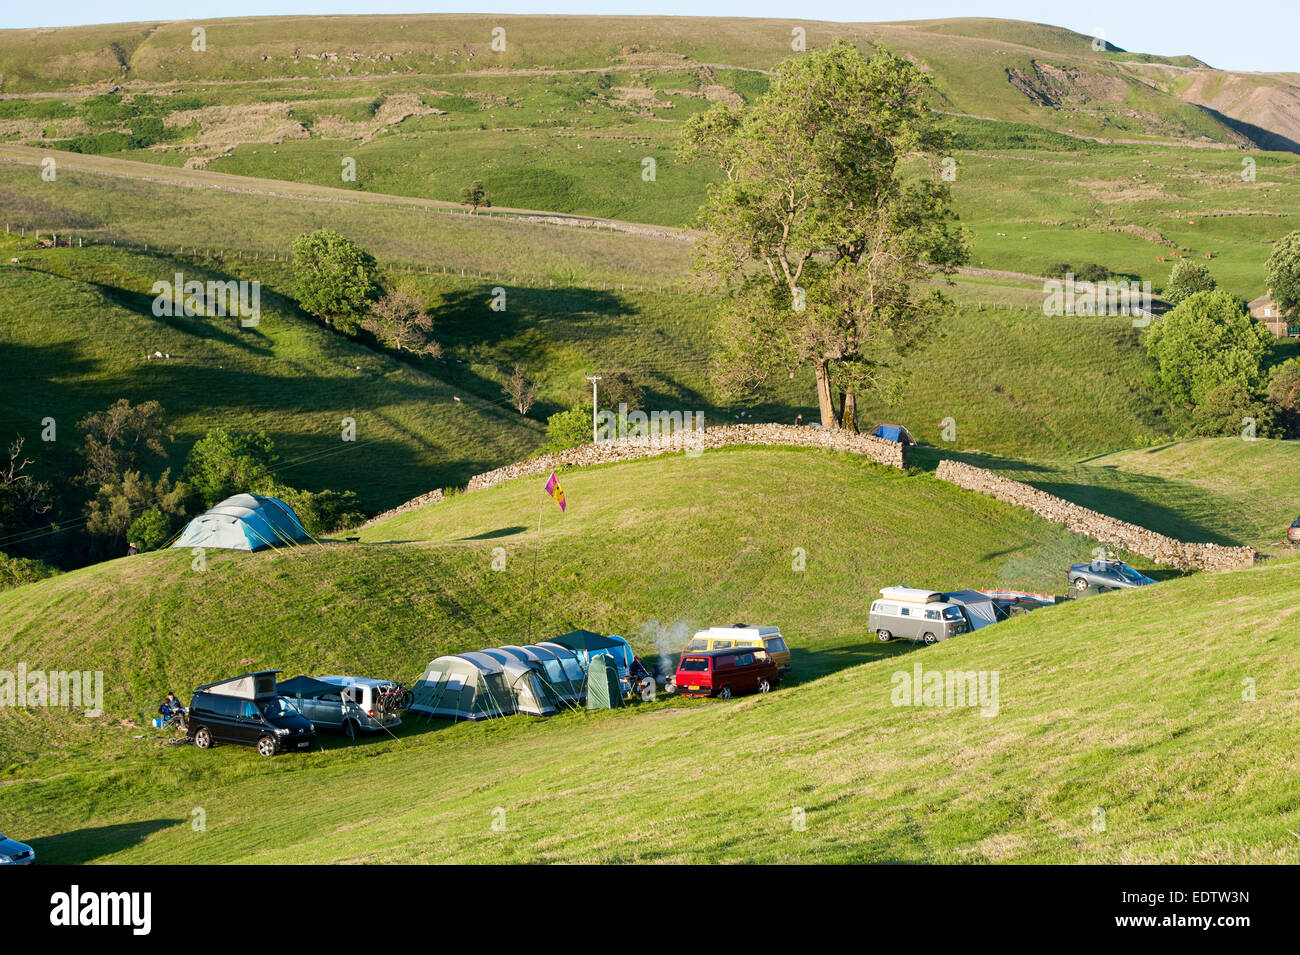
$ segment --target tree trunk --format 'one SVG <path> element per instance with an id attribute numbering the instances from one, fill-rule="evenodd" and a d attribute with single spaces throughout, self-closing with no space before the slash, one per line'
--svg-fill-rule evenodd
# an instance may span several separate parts
<path id="1" fill-rule="evenodd" d="M 823 359 L 814 363 L 819 408 L 822 426 L 828 429 L 834 429 L 838 427 L 833 406 L 829 377 L 829 363 Z"/>
<path id="2" fill-rule="evenodd" d="M 856 395 L 852 389 L 847 389 L 842 396 L 841 427 L 847 431 L 858 432 L 856 409 Z"/>

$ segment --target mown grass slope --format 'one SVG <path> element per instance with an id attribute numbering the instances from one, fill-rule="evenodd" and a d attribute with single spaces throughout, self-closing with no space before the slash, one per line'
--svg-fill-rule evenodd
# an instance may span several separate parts
<path id="1" fill-rule="evenodd" d="M 931 648 L 879 647 L 861 632 L 864 604 L 879 581 L 954 585 L 999 580 L 1042 586 L 1084 542 L 994 502 L 839 456 L 789 451 L 737 450 L 594 469 L 568 475 L 569 514 L 544 514 L 535 608 L 539 630 L 683 614 L 779 621 L 797 648 L 795 681 L 769 696 L 722 703 L 661 700 L 619 712 L 455 725 L 409 720 L 397 739 L 325 740 L 325 752 L 265 761 L 246 749 L 173 749 L 124 729 L 63 727 L 40 713 L 5 722 L 12 740 L 47 740 L 44 751 L 6 768 L 0 817 L 51 862 L 533 861 L 1296 862 L 1300 796 L 1292 738 L 1300 664 L 1291 617 L 1300 564 L 1290 559 L 1231 574 L 1167 580 L 1146 590 L 1068 602 Z M 439 542 L 213 559 L 205 576 L 191 573 L 177 554 L 112 563 L 0 595 L 7 651 L 36 665 L 94 657 L 132 643 L 153 649 L 152 670 L 170 681 L 242 662 L 334 667 L 404 652 L 431 654 L 519 632 L 527 602 L 530 552 L 515 545 L 537 514 L 537 482 L 518 482 L 389 520 L 366 537 L 438 537 Z M 996 708 L 899 706 L 893 690 L 914 668 L 998 673 Z M 790 572 L 787 545 L 811 536 L 806 572 Z M 507 570 L 490 570 L 490 546 L 507 547 Z M 725 506 L 760 494 L 767 512 Z M 131 609 L 148 593 L 151 621 Z M 190 826 L 199 808 L 207 829 Z"/>

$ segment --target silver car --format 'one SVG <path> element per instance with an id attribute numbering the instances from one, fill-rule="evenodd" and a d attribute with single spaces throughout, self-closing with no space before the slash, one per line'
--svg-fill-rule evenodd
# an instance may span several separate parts
<path id="1" fill-rule="evenodd" d="M 315 678 L 316 683 L 332 685 L 338 689 L 290 700 L 314 726 L 340 730 L 351 739 L 363 732 L 374 732 L 401 726 L 400 715 L 390 710 L 386 718 L 381 717 L 379 697 L 396 689 L 396 685 L 388 681 L 370 678 L 343 676 L 324 676 Z"/>
<path id="2" fill-rule="evenodd" d="M 29 846 L 6 837 L 0 834 L 0 865 L 30 865 L 35 863 L 35 851 Z"/>

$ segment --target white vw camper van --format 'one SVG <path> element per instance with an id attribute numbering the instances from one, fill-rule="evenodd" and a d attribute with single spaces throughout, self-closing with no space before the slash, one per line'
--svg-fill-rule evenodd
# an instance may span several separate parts
<path id="1" fill-rule="evenodd" d="M 959 604 L 947 601 L 943 593 L 915 588 L 899 587 L 887 587 L 881 589 L 881 597 L 871 604 L 868 626 L 882 642 L 895 638 L 906 638 L 932 644 L 966 632 L 970 628 Z"/>

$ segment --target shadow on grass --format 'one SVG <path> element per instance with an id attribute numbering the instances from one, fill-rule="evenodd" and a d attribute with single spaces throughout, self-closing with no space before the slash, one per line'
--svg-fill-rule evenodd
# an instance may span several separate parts
<path id="1" fill-rule="evenodd" d="M 135 846 L 152 834 L 183 823 L 185 819 L 158 819 L 75 830 L 57 835 L 31 839 L 30 843 L 37 854 L 37 862 L 49 864 L 82 864 Z"/>
<path id="2" fill-rule="evenodd" d="M 521 525 L 513 525 L 486 532 L 476 535 L 457 539 L 461 541 L 488 540 L 512 536 L 526 531 L 528 528 Z"/>
<path id="3" fill-rule="evenodd" d="M 783 681 L 783 685 L 797 685 L 858 665 L 908 653 L 923 645 L 909 640 L 894 640 L 887 642 L 874 641 L 813 651 L 796 648 L 792 650 L 792 670 Z"/>

